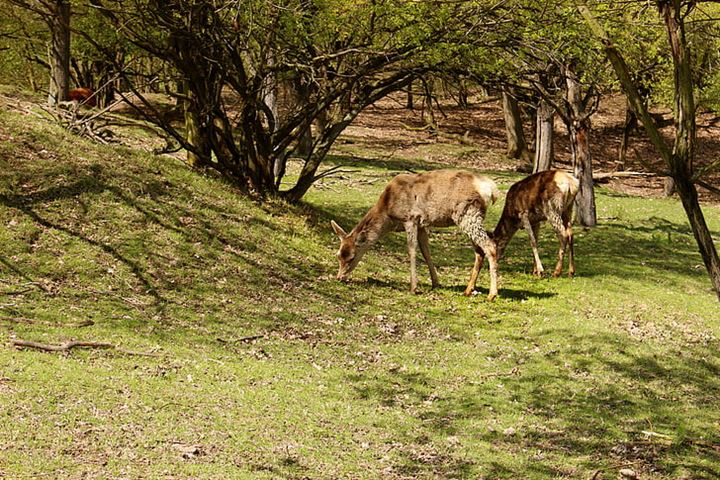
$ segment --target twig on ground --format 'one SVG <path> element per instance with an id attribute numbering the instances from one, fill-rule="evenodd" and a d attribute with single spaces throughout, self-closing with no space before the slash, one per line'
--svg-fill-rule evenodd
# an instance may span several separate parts
<path id="1" fill-rule="evenodd" d="M 264 335 L 260 334 L 259 335 L 255 335 L 243 337 L 236 339 L 227 339 L 220 337 L 216 338 L 217 341 L 221 343 L 248 343 L 260 339 L 264 338 Z"/>
<path id="2" fill-rule="evenodd" d="M 128 350 L 107 342 L 79 341 L 74 340 L 65 342 L 59 345 L 43 344 L 38 342 L 15 339 L 10 342 L 13 346 L 20 349 L 25 348 L 32 348 L 50 352 L 64 351 L 68 351 L 74 348 L 86 348 L 113 349 L 120 353 L 138 356 L 148 356 L 155 357 L 160 355 L 152 352 L 140 352 Z"/>
<path id="3" fill-rule="evenodd" d="M 19 348 L 33 348 L 45 351 L 66 351 L 75 348 L 116 348 L 113 344 L 105 342 L 79 341 L 68 341 L 58 345 L 44 344 L 32 341 L 18 340 L 12 340 L 12 345 Z"/>
<path id="4" fill-rule="evenodd" d="M 78 328 L 95 325 L 93 320 L 87 320 L 74 323 L 66 324 L 55 323 L 42 321 L 24 317 L 13 317 L 0 315 L 0 321 L 4 321 L 13 323 L 30 324 L 39 324 L 43 325 L 57 327 Z"/>
<path id="5" fill-rule="evenodd" d="M 476 377 L 483 380 L 485 379 L 501 377 L 507 377 L 517 375 L 519 372 L 519 367 L 514 367 L 508 372 L 497 372 L 485 374 L 478 377 Z M 471 381 L 470 384 L 476 384 L 481 383 L 476 381 Z"/>

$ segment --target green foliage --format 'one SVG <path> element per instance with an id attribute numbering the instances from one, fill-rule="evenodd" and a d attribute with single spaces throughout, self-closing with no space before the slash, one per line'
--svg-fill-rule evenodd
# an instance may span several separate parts
<path id="1" fill-rule="evenodd" d="M 46 25 L 37 17 L 14 5 L 0 2 L 0 81 L 4 84 L 13 84 L 25 89 L 37 89 L 41 85 L 45 87 L 47 71 L 36 59 L 42 61 L 46 60 L 46 46 L 49 36 Z"/>
<path id="2" fill-rule="evenodd" d="M 531 276 L 531 254 L 523 232 L 514 239 L 501 266 L 501 296 L 494 304 L 461 295 L 473 258 L 466 239 L 454 229 L 433 231 L 430 244 L 443 287 L 430 292 L 427 277 L 418 296 L 407 292 L 408 268 L 403 235 L 394 233 L 368 255 L 347 285 L 334 280 L 336 240 L 328 225 L 332 217 L 348 228 L 359 219 L 394 173 L 431 165 L 395 160 L 356 162 L 350 148 L 361 148 L 368 159 L 387 156 L 375 146 L 347 144 L 332 159 L 337 165 L 353 165 L 353 172 L 325 179 L 298 208 L 279 201 L 258 205 L 236 194 L 221 180 L 192 173 L 178 162 L 121 147 L 102 147 L 78 139 L 33 116 L 16 114 L 0 109 L 0 329 L 6 337 L 56 343 L 71 338 L 111 342 L 129 350 L 157 353 L 157 357 L 132 356 L 111 350 L 76 350 L 64 355 L 0 347 L 0 417 L 0 473 L 6 477 L 259 478 L 590 478 L 598 471 L 613 479 L 621 468 L 633 468 L 643 479 L 714 478 L 718 463 L 720 315 L 678 201 L 627 197 L 601 188 L 597 200 L 601 225 L 590 231 L 576 230 L 577 278 L 536 279 Z M 558 243 L 546 227 L 539 243 L 544 262 L 551 262 Z M 720 229 L 720 209 L 710 204 L 704 208 L 712 230 Z M 517 176 L 491 172 L 505 191 Z M 496 223 L 501 204 L 491 210 L 488 224 Z M 32 319 L 35 323 L 15 323 L 7 317 Z M 86 319 L 95 323 L 86 327 L 70 326 Z M 486 273 L 478 285 L 487 288 Z"/>

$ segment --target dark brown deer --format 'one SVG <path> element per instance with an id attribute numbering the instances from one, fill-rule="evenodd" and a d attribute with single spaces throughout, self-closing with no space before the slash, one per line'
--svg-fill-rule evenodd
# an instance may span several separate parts
<path id="1" fill-rule="evenodd" d="M 579 188 L 579 181 L 568 173 L 557 170 L 550 170 L 534 174 L 512 185 L 507 194 L 502 215 L 491 237 L 495 242 L 497 250 L 497 259 L 501 258 L 507 245 L 521 225 L 528 233 L 533 253 L 533 274 L 541 277 L 544 271 L 537 248 L 537 237 L 541 221 L 548 220 L 557 234 L 560 244 L 557 263 L 552 276 L 558 277 L 562 272 L 564 256 L 568 252 L 568 275 L 573 276 L 575 272 L 572 225 L 572 212 L 574 200 Z M 465 295 L 471 295 L 475 287 L 477 276 L 483 262 L 482 254 L 477 257 Z"/>
<path id="2" fill-rule="evenodd" d="M 414 293 L 417 287 L 416 254 L 418 243 L 429 268 L 433 288 L 439 284 L 436 270 L 430 257 L 427 228 L 433 226 L 445 227 L 455 224 L 471 238 L 477 256 L 487 254 L 490 267 L 490 283 L 488 299 L 493 300 L 497 295 L 497 261 L 495 244 L 484 229 L 484 221 L 487 208 L 497 199 L 499 192 L 492 179 L 466 171 L 452 170 L 437 170 L 426 173 L 398 175 L 389 183 L 377 201 L 350 233 L 346 233 L 336 222 L 330 222 L 340 241 L 340 248 L 337 254 L 339 262 L 338 279 L 345 280 L 358 264 L 362 257 L 372 245 L 387 232 L 404 227 L 406 232 L 411 274 L 410 289 Z"/>
<path id="3" fill-rule="evenodd" d="M 92 107 L 96 107 L 96 102 L 95 93 L 92 89 L 84 87 L 79 87 L 69 91 L 69 99 Z"/>

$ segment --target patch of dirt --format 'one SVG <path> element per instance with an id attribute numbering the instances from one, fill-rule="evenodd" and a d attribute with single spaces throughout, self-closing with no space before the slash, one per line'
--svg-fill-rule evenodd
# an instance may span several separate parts
<path id="1" fill-rule="evenodd" d="M 451 100 L 440 100 L 442 111 L 435 112 L 440 134 L 435 134 L 426 129 L 421 109 L 405 109 L 403 95 L 395 95 L 380 101 L 365 110 L 346 131 L 344 136 L 386 151 L 388 156 L 404 158 L 422 158 L 427 161 L 450 164 L 456 166 L 501 171 L 522 170 L 521 160 L 508 159 L 505 154 L 506 144 L 505 128 L 500 99 L 471 98 L 470 107 L 465 109 L 453 104 Z M 598 112 L 594 115 L 590 140 L 595 172 L 615 172 L 625 117 L 625 100 L 623 96 L 615 95 L 603 98 Z M 720 117 L 710 112 L 698 114 L 696 170 L 720 158 Z M 631 134 L 625 170 L 650 173 L 644 164 L 651 165 L 660 171 L 664 170 L 662 161 L 641 128 Z M 663 197 L 664 178 L 659 176 L 652 177 L 616 178 L 607 182 L 610 188 L 624 194 L 648 197 Z M 562 122 L 556 118 L 555 127 L 555 165 L 561 168 L 571 168 L 571 154 L 567 132 Z M 656 110 L 652 113 L 663 122 L 661 132 L 669 146 L 673 139 L 672 113 L 668 110 Z M 720 197 L 698 185 L 701 201 L 719 203 Z M 720 171 L 704 178 L 711 185 L 720 186 Z M 525 117 L 526 139 L 532 138 L 530 119 Z M 447 146 L 449 152 L 457 152 L 460 145 L 466 146 L 460 155 L 445 154 L 442 147 Z"/>

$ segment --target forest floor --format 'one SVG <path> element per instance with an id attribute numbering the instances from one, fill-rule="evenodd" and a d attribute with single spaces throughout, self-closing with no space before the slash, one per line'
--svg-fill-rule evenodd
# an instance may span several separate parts
<path id="1" fill-rule="evenodd" d="M 470 108 L 460 108 L 455 101 L 445 100 L 434 111 L 440 134 L 434 134 L 422 129 L 426 124 L 422 108 L 406 109 L 403 98 L 396 97 L 384 100 L 365 110 L 343 136 L 385 152 L 385 156 L 412 159 L 424 154 L 426 159 L 434 162 L 484 170 L 521 171 L 528 167 L 519 160 L 509 161 L 505 155 L 506 144 L 505 127 L 500 99 L 471 98 Z M 606 173 L 618 170 L 618 158 L 625 118 L 625 98 L 616 95 L 604 98 L 597 113 L 592 117 L 591 144 L 594 171 Z M 720 116 L 711 112 L 702 112 L 698 115 L 696 169 L 715 161 L 720 157 Z M 667 169 L 640 126 L 631 135 L 624 170 L 637 172 L 652 173 L 647 166 L 651 165 L 657 173 Z M 664 177 L 654 175 L 649 177 L 630 177 L 612 178 L 606 183 L 614 190 L 632 195 L 659 198 L 663 197 Z M 571 169 L 571 152 L 567 132 L 561 121 L 555 118 L 555 163 L 558 168 Z M 653 113 L 660 126 L 660 130 L 668 145 L 672 145 L 674 130 L 671 110 L 655 108 Z M 452 151 L 445 153 L 440 148 L 423 152 L 421 147 L 428 144 L 447 145 L 452 149 L 461 144 L 467 147 L 459 157 Z M 718 195 L 698 186 L 700 198 L 707 202 L 720 202 Z M 720 171 L 708 175 L 706 179 L 711 185 L 720 186 Z M 532 138 L 530 119 L 524 116 L 525 136 L 528 141 Z"/>
<path id="2" fill-rule="evenodd" d="M 680 204 L 643 185 L 643 197 L 597 186 L 598 228 L 576 230 L 576 277 L 537 279 L 531 275 L 531 252 L 522 231 L 512 240 L 501 266 L 500 297 L 487 303 L 487 273 L 482 272 L 476 297 L 462 296 L 474 256 L 466 238 L 455 229 L 433 230 L 429 243 L 443 286 L 431 290 L 425 269 L 420 264 L 420 294 L 410 294 L 404 234 L 392 233 L 370 251 L 346 284 L 335 279 L 337 240 L 329 226 L 331 218 L 349 229 L 375 201 L 389 179 L 398 172 L 456 165 L 481 170 L 495 178 L 503 191 L 520 178 L 516 161 L 504 158 L 502 128 L 496 105 L 481 104 L 454 126 L 449 106 L 438 137 L 405 128 L 422 126 L 418 114 L 384 102 L 365 113 L 342 138 L 327 162 L 343 171 L 322 180 L 298 207 L 274 200 L 260 205 L 243 197 L 221 179 L 192 172 L 178 159 L 149 153 L 159 141 L 141 130 L 117 131 L 122 143 L 105 146 L 74 137 L 50 122 L 38 107 L 5 93 L 0 101 L 0 403 L 0 478 L 124 479 L 129 478 L 204 479 L 615 479 L 623 469 L 643 480 L 716 478 L 720 461 L 720 311 Z M 57 346 L 71 340 L 107 343 L 113 346 L 50 352 L 17 346 L 22 340 Z M 552 264 L 558 244 L 546 226 L 539 239 L 543 262 Z M 720 242 L 720 206 L 708 201 L 703 208 L 716 242 Z M 595 153 L 601 168 L 612 165 L 613 147 Z M 462 135 L 471 128 L 469 145 L 441 132 Z M 502 205 L 493 206 L 487 224 L 496 224 Z M 567 162 L 567 154 L 559 137 L 558 157 Z"/>

